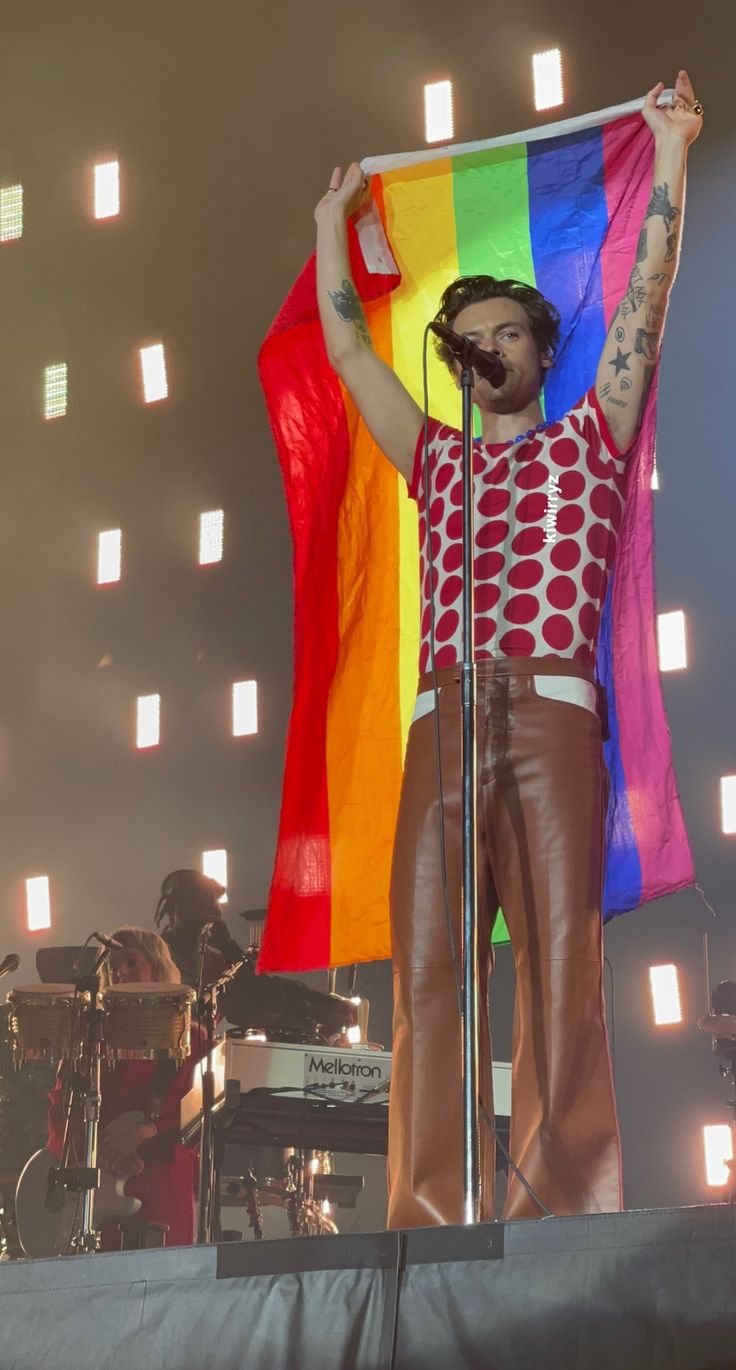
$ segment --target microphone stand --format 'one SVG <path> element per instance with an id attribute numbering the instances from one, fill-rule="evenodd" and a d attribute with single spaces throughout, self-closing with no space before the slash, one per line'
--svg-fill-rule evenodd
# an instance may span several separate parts
<path id="1" fill-rule="evenodd" d="M 197 1020 L 200 1025 L 204 1019 L 206 1043 L 206 1053 L 202 1061 L 202 1109 L 199 1148 L 199 1202 L 197 1232 L 197 1244 L 210 1244 L 218 1237 L 216 1215 L 219 1211 L 219 1196 L 217 1192 L 217 1179 L 218 1169 L 216 1158 L 214 1117 L 216 1100 L 215 1088 L 214 1055 L 218 996 L 236 975 L 246 959 L 246 955 L 226 969 L 217 981 L 209 984 L 204 983 L 207 937 L 211 924 L 209 923 L 200 931 L 197 964 Z"/>
<path id="2" fill-rule="evenodd" d="M 470 359 L 472 344 L 468 343 L 468 350 L 461 363 L 463 500 L 462 505 L 463 587 L 462 608 L 463 630 L 463 652 L 461 670 L 462 720 L 462 956 L 463 976 L 462 1003 L 463 1105 L 464 1221 L 468 1226 L 479 1221 L 481 1212 L 481 1186 L 479 1132 L 479 1061 L 478 930 L 476 813 L 477 775 L 474 559 L 474 484 L 472 430 L 472 395 L 474 380 Z"/>

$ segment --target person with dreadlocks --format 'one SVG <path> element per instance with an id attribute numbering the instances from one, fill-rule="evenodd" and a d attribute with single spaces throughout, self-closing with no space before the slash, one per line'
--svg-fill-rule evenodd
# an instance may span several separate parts
<path id="1" fill-rule="evenodd" d="M 555 361 L 560 319 L 556 308 L 529 284 L 482 275 L 457 279 L 445 290 L 436 319 L 498 358 L 506 375 L 498 388 L 476 374 L 474 394 L 483 436 L 474 442 L 474 553 L 477 679 L 479 928 L 480 990 L 486 1016 L 492 922 L 503 907 L 517 966 L 510 1155 L 550 1211 L 558 1215 L 617 1210 L 621 1205 L 619 1141 L 603 1001 L 601 917 L 603 838 L 607 779 L 603 757 L 604 724 L 594 673 L 601 610 L 612 569 L 626 494 L 627 464 L 656 364 L 680 249 L 687 149 L 700 132 L 703 116 L 686 72 L 679 72 L 672 106 L 659 108 L 662 82 L 649 92 L 643 112 L 655 141 L 654 181 L 627 290 L 614 315 L 593 386 L 560 421 L 545 423 L 539 398 L 545 378 Z M 354 163 L 343 178 L 338 167 L 316 209 L 318 302 L 327 354 L 381 450 L 403 475 L 419 512 L 421 579 L 420 681 L 408 742 L 393 861 L 391 890 L 394 1026 L 389 1132 L 389 1227 L 464 1222 L 460 1031 L 454 961 L 446 919 L 436 776 L 435 668 L 437 684 L 447 883 L 456 946 L 460 946 L 461 860 L 460 709 L 462 517 L 461 441 L 459 432 L 430 419 L 426 464 L 423 413 L 391 368 L 376 355 L 351 274 L 346 224 L 370 197 L 367 179 Z M 481 1128 L 483 1217 L 493 1217 L 494 1164 L 492 1136 Z M 509 1177 L 505 1218 L 537 1217 L 540 1210 L 515 1175 Z M 481 1104 L 492 1115 L 490 1033 L 481 1032 Z M 457 382 L 461 368 L 444 345 L 438 350 Z"/>
<path id="2" fill-rule="evenodd" d="M 226 891 L 219 882 L 194 869 L 181 869 L 169 873 L 162 882 L 161 895 L 154 916 L 155 925 L 162 929 L 162 937 L 181 973 L 183 982 L 199 990 L 200 967 L 199 960 L 202 931 L 207 928 L 201 977 L 202 985 L 211 983 L 219 978 L 228 965 L 242 957 L 244 952 L 235 941 L 222 915 L 221 900 Z"/>

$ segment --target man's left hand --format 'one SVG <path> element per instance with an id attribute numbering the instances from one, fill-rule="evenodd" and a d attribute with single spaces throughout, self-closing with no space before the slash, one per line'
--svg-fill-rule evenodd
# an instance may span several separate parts
<path id="1" fill-rule="evenodd" d="M 664 83 L 660 82 L 648 93 L 642 115 L 656 138 L 676 138 L 686 147 L 699 136 L 703 125 L 703 114 L 697 112 L 698 105 L 689 76 L 685 70 L 680 70 L 675 85 L 676 101 L 673 107 L 657 107 L 657 99 L 665 88 Z"/>

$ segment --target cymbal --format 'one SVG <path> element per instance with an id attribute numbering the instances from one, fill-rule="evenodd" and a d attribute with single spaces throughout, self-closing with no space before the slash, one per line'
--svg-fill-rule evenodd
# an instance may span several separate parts
<path id="1" fill-rule="evenodd" d="M 736 1015 L 726 1014 L 712 1014 L 698 1020 L 698 1028 L 720 1039 L 736 1039 Z"/>

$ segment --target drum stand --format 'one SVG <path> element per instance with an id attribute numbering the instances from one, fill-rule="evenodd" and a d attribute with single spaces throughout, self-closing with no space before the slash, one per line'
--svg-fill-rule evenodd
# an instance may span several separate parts
<path id="1" fill-rule="evenodd" d="M 71 1240 L 70 1249 L 73 1254 L 89 1254 L 99 1250 L 100 1234 L 94 1227 L 94 1195 L 100 1181 L 97 1157 L 101 1096 L 102 1031 L 103 1013 L 98 1003 L 100 985 L 99 972 L 108 953 L 106 949 L 99 954 L 91 974 L 80 978 L 75 983 L 75 990 L 90 992 L 90 1003 L 87 1009 L 87 1037 L 85 1055 L 85 1080 L 83 1102 L 84 1134 L 84 1154 L 82 1167 L 71 1167 L 68 1163 L 71 1141 L 68 1130 L 60 1166 L 50 1169 L 46 1205 L 51 1210 L 55 1201 L 54 1191 L 63 1189 L 82 1194 L 82 1213 L 80 1229 Z M 68 1116 L 71 1116 L 80 1081 L 71 1076 Z"/>
<path id="2" fill-rule="evenodd" d="M 216 1240 L 216 1211 L 219 1206 L 219 1195 L 217 1191 L 214 1124 L 215 1080 L 212 1064 L 212 1055 L 214 1048 L 218 998 L 220 993 L 230 982 L 241 968 L 244 958 L 229 967 L 218 980 L 209 985 L 203 984 L 207 926 L 201 932 L 197 965 L 197 1022 L 205 1025 L 206 1051 L 202 1071 L 202 1107 L 200 1137 L 199 1180 L 199 1201 L 197 1235 L 197 1244 L 209 1244 Z"/>

